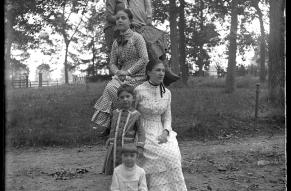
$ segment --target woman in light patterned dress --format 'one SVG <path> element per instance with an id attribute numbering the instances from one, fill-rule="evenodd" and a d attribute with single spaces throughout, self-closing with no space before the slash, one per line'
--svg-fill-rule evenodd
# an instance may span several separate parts
<path id="1" fill-rule="evenodd" d="M 116 14 L 116 26 L 120 33 L 119 37 L 113 42 L 111 53 L 109 66 L 110 70 L 113 75 L 112 79 L 106 86 L 104 90 L 103 94 L 97 101 L 94 107 L 96 109 L 93 115 L 91 120 L 97 125 L 97 128 L 107 129 L 108 130 L 103 132 L 109 132 L 111 112 L 116 108 L 117 98 L 117 90 L 122 84 L 126 83 L 135 87 L 140 84 L 146 80 L 145 73 L 145 67 L 148 62 L 148 55 L 145 42 L 142 35 L 132 31 L 130 27 L 133 16 L 130 10 L 126 9 L 120 9 Z"/>
<path id="2" fill-rule="evenodd" d="M 185 183 L 181 165 L 181 156 L 180 151 L 176 137 L 176 132 L 172 130 L 171 123 L 171 92 L 162 84 L 165 74 L 165 65 L 159 61 L 155 61 L 151 60 L 146 67 L 147 81 L 136 87 L 135 91 L 136 95 L 136 108 L 141 114 L 141 125 L 144 126 L 146 138 L 144 148 L 144 157 L 140 158 L 139 164 L 145 169 L 149 191 L 186 191 L 187 189 Z"/>

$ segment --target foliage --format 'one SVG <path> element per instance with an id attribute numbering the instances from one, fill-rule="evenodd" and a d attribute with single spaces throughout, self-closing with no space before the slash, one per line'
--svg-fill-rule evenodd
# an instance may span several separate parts
<path id="1" fill-rule="evenodd" d="M 225 76 L 226 72 L 219 64 L 216 64 L 215 67 L 217 71 L 217 77 L 220 78 Z"/>
<path id="2" fill-rule="evenodd" d="M 164 0 L 152 0 L 153 16 L 153 20 L 158 21 L 160 23 L 164 23 L 164 21 L 168 19 L 169 15 L 169 5 L 168 1 Z"/>
<path id="3" fill-rule="evenodd" d="M 66 49 L 65 59 L 64 63 L 65 67 L 65 75 L 67 70 L 79 70 L 78 66 L 82 64 L 88 65 L 87 72 L 91 75 L 97 75 L 97 70 L 106 66 L 106 59 L 104 41 L 103 26 L 105 7 L 97 8 L 95 6 L 96 1 L 88 0 L 84 1 L 76 0 L 46 0 L 42 1 L 30 0 L 23 2 L 19 0 L 8 0 L 5 5 L 5 32 L 8 38 L 5 39 L 6 57 L 18 60 L 24 63 L 23 60 L 11 55 L 9 50 L 40 48 L 42 54 L 55 58 L 60 54 L 63 49 Z M 229 35 L 225 37 L 219 35 L 217 24 L 219 21 L 224 27 L 222 32 L 229 31 L 231 7 L 232 0 L 196 0 L 195 2 L 191 1 L 186 1 L 183 13 L 185 14 L 185 24 L 180 24 L 176 38 L 178 42 L 182 42 L 182 33 L 179 37 L 179 31 L 185 27 L 185 32 L 186 38 L 185 45 L 187 54 L 174 62 L 179 62 L 180 67 L 184 72 L 190 65 L 195 64 L 199 70 L 204 71 L 208 70 L 210 63 L 210 55 L 217 45 L 229 45 Z M 235 0 L 239 3 L 237 7 L 238 19 L 237 50 L 244 60 L 244 54 L 249 51 L 255 49 L 259 49 L 261 42 L 269 42 L 266 40 L 260 40 L 265 36 L 256 34 L 250 31 L 248 27 L 259 15 L 258 8 L 258 4 L 269 7 L 269 2 L 260 0 Z M 152 0 L 153 16 L 156 25 L 165 24 L 169 19 L 170 14 L 175 15 L 178 21 L 182 21 L 179 14 L 179 10 L 181 10 L 181 0 L 175 0 L 176 5 L 176 9 L 170 13 L 169 6 L 169 1 L 163 0 Z M 58 40 L 51 37 L 51 34 L 57 34 L 64 39 Z M 181 64 L 183 57 L 185 57 L 190 64 Z M 183 45 L 181 43 L 178 47 L 182 55 Z M 48 28 L 53 29 L 46 34 L 44 31 Z M 266 10 L 262 18 L 269 14 Z M 264 38 L 268 39 L 268 33 Z M 67 47 L 62 47 L 63 43 Z M 7 59 L 7 63 L 11 63 Z"/>
<path id="4" fill-rule="evenodd" d="M 245 76 L 247 73 L 247 69 L 244 65 L 240 64 L 239 63 L 236 67 L 236 72 L 237 76 Z"/>
<path id="5" fill-rule="evenodd" d="M 35 19 L 32 23 L 31 20 L 30 14 L 39 15 L 45 13 L 40 4 L 33 0 L 22 1 L 20 0 L 7 0 L 5 4 L 5 18 L 6 16 L 5 23 L 6 27 L 5 32 L 8 38 L 20 48 L 24 49 L 30 47 L 34 47 L 34 44 L 37 40 L 34 35 L 36 33 L 40 31 L 42 27 L 42 23 L 41 20 Z"/>
<path id="6" fill-rule="evenodd" d="M 42 71 L 50 71 L 50 65 L 48 64 L 42 64 L 38 66 L 37 69 L 37 70 Z"/>
<path id="7" fill-rule="evenodd" d="M 11 61 L 11 67 L 13 71 L 26 70 L 27 72 L 28 74 L 29 72 L 29 68 L 24 64 L 20 61 L 14 58 L 12 58 Z"/>
<path id="8" fill-rule="evenodd" d="M 68 49 L 71 42 L 77 42 L 78 40 L 75 35 L 79 30 L 80 25 L 83 21 L 83 17 L 86 12 L 88 11 L 87 9 L 88 1 L 90 0 L 84 1 L 86 2 L 76 0 L 66 1 L 68 0 L 65 0 L 61 1 L 61 6 L 60 6 L 53 1 L 49 1 L 47 2 L 50 7 L 50 10 L 49 10 L 47 15 L 43 15 L 43 19 L 51 26 L 55 29 L 56 32 L 63 36 L 64 41 L 65 45 L 65 58 L 64 65 L 65 83 L 68 83 L 68 71 L 73 69 L 76 66 L 72 64 L 75 63 L 79 64 L 79 62 L 74 62 L 77 60 L 76 57 L 72 57 L 73 61 L 72 63 L 68 62 L 67 57 L 68 57 Z M 74 24 L 70 18 L 72 14 L 75 15 L 73 14 L 81 15 L 77 24 Z M 71 52 L 71 54 L 69 55 L 73 55 Z"/>
<path id="9" fill-rule="evenodd" d="M 106 47 L 104 37 L 103 28 L 101 27 L 105 18 L 105 9 L 104 7 L 97 10 L 93 7 L 91 7 L 91 14 L 88 20 L 85 25 L 86 33 L 81 35 L 81 37 L 88 38 L 88 41 L 84 42 L 82 49 L 93 52 L 92 53 L 92 58 L 88 59 L 81 59 L 81 63 L 86 64 L 88 65 L 87 69 L 84 71 L 86 71 L 88 75 L 97 75 L 97 70 L 106 67 L 106 63 L 108 65 L 105 60 L 106 57 L 102 57 L 102 51 L 104 54 Z"/>

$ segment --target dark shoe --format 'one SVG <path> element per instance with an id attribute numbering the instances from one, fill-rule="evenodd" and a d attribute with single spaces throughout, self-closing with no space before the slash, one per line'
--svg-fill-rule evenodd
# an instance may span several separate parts
<path id="1" fill-rule="evenodd" d="M 107 128 L 98 136 L 102 138 L 107 138 L 109 136 L 110 132 L 110 128 Z"/>
<path id="2" fill-rule="evenodd" d="M 180 79 L 180 76 L 179 76 L 172 71 L 171 70 L 170 68 L 166 67 L 165 72 L 165 76 L 163 82 L 165 86 L 169 86 L 171 83 L 175 82 Z"/>

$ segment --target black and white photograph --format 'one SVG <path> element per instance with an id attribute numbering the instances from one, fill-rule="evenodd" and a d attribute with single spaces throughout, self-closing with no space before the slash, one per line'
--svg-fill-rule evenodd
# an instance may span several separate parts
<path id="1" fill-rule="evenodd" d="M 286 0 L 4 0 L 4 114 L 4 184 L 3 188 L 8 191 L 287 191 L 287 181 L 286 50 Z"/>

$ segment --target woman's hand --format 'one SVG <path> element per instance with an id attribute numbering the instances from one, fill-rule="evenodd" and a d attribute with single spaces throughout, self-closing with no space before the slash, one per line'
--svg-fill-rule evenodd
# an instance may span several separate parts
<path id="1" fill-rule="evenodd" d="M 130 75 L 128 73 L 128 71 L 118 70 L 115 75 L 117 75 L 120 81 L 121 79 L 122 83 L 126 78 L 126 76 Z"/>
<path id="2" fill-rule="evenodd" d="M 118 76 L 119 80 L 123 82 L 126 78 L 126 76 L 122 75 L 120 75 Z"/>
<path id="3" fill-rule="evenodd" d="M 125 76 L 129 75 L 128 71 L 118 70 L 115 74 L 115 75 L 120 76 Z"/>
<path id="4" fill-rule="evenodd" d="M 166 143 L 167 142 L 167 138 L 169 134 L 168 130 L 163 130 L 162 134 L 159 136 L 158 137 L 158 144 Z"/>

